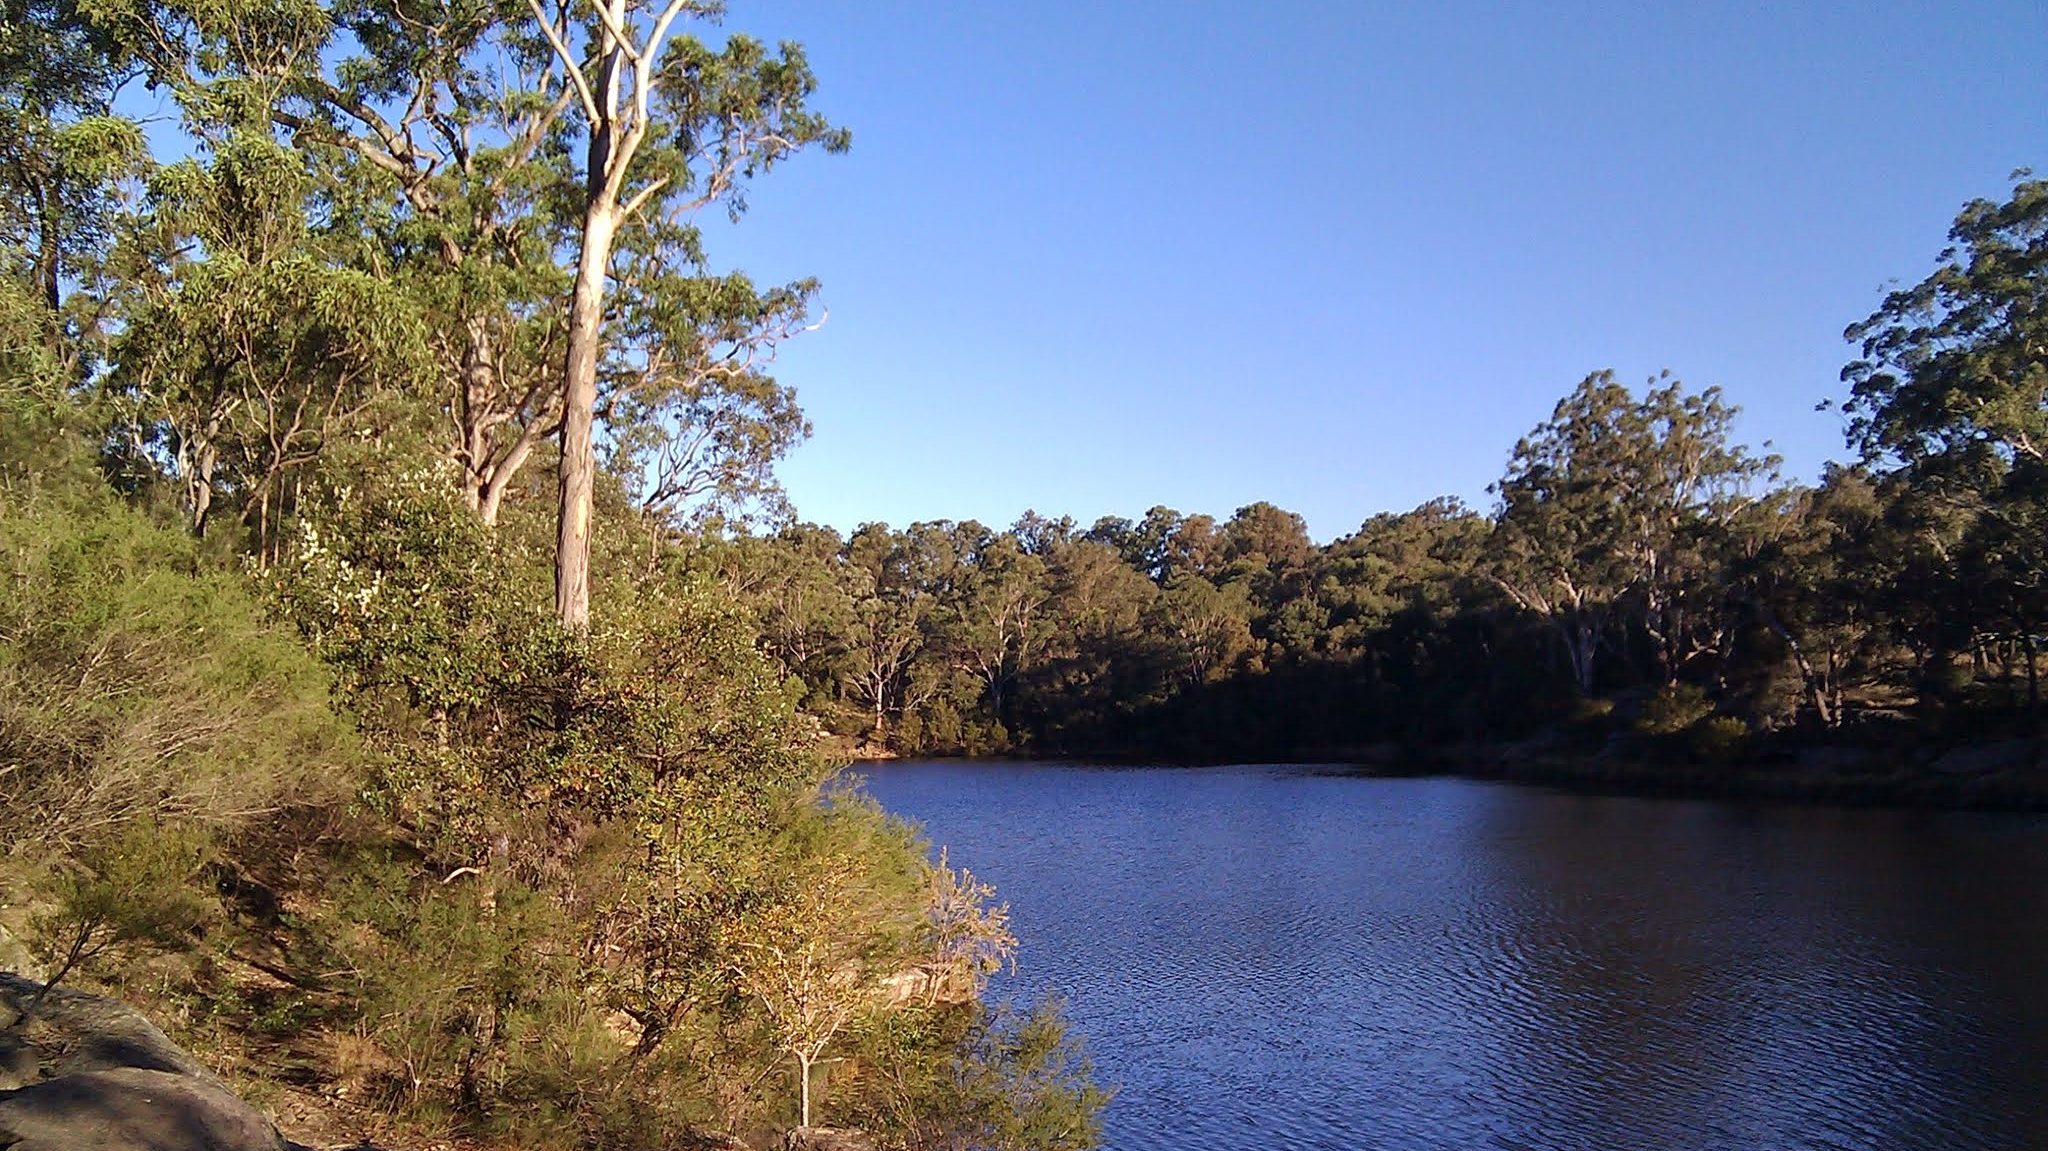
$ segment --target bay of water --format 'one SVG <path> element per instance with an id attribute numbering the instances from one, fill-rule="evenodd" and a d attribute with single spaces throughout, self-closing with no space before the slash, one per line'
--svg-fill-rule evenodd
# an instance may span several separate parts
<path id="1" fill-rule="evenodd" d="M 1061 993 L 1102 1080 L 1119 1088 L 1105 1115 L 1106 1146 L 1117 1151 L 1253 1149 L 1786 1149 L 2048 1149 L 2048 821 L 2039 817 L 1860 810 L 1583 796 L 1451 779 L 1379 780 L 1310 768 L 1097 768 L 1058 764 L 938 762 L 862 767 L 872 795 L 1001 891 L 1023 944 L 1017 974 L 996 984 L 997 997 Z"/>

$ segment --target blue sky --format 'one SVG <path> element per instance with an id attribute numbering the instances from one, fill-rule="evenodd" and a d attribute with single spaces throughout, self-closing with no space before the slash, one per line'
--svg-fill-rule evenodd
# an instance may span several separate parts
<path id="1" fill-rule="evenodd" d="M 1885 285 L 1926 275 L 1962 202 L 2004 195 L 2013 168 L 2048 165 L 2048 7 L 2033 2 L 1921 5 L 1481 6 L 1324 3 L 922 4 L 733 0 L 727 28 L 804 42 L 822 84 L 816 104 L 855 133 L 848 156 L 803 155 L 756 186 L 746 221 L 710 235 L 714 260 L 769 278 L 822 277 L 830 323 L 786 347 L 777 370 L 798 389 L 817 432 L 782 468 L 801 516 L 834 525 L 971 517 L 1003 525 L 1028 507 L 1081 520 L 1162 504 L 1220 515 L 1261 498 L 1304 514 L 1319 540 L 1353 530 L 1365 516 L 1450 493 L 1482 507 L 1512 444 L 1587 372 L 1609 366 L 1634 383 L 1666 367 L 1695 387 L 1717 383 L 1743 410 L 1742 437 L 1772 442 L 1796 478 L 1843 454 L 1838 415 L 1816 412 L 1850 353 L 1840 331 L 1873 310 Z"/>

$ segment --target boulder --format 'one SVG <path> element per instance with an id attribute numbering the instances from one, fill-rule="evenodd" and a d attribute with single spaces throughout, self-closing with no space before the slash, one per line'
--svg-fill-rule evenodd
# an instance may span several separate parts
<path id="1" fill-rule="evenodd" d="M 0 1143 L 13 1151 L 287 1151 L 288 1145 L 268 1120 L 225 1089 L 197 1078 L 159 1070 L 121 1068 L 63 1075 L 8 1092 L 0 1100 Z"/>
<path id="2" fill-rule="evenodd" d="M 10 927 L 8 919 L 17 918 L 24 914 L 21 909 L 17 908 L 0 917 L 0 972 L 12 971 L 21 973 L 33 978 L 43 978 L 44 971 L 31 952 Z"/>
<path id="3" fill-rule="evenodd" d="M 0 1035 L 12 1035 L 42 1052 L 46 1075 L 57 1076 L 126 1068 L 158 1071 L 195 1078 L 226 1089 L 212 1073 L 175 1044 L 139 1012 L 117 1000 L 60 987 L 44 992 L 44 985 L 7 971 L 0 974 Z"/>
<path id="4" fill-rule="evenodd" d="M 141 1014 L 119 1001 L 60 987 L 45 991 L 44 985 L 12 973 L 0 972 L 0 1147 L 14 1151 L 288 1151 L 291 1147 L 268 1118 L 235 1096 L 221 1080 L 177 1046 Z"/>

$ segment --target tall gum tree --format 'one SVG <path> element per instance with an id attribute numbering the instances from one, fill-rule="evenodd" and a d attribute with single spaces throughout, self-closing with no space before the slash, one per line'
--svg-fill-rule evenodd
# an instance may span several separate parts
<path id="1" fill-rule="evenodd" d="M 192 0 L 98 0 L 93 18 L 133 50 L 149 83 L 174 93 L 202 150 L 232 133 L 270 132 L 302 153 L 315 183 L 308 211 L 326 256 L 403 287 L 426 313 L 447 454 L 459 468 L 465 502 L 491 523 L 523 470 L 558 435 L 591 448 L 567 453 L 576 488 L 585 492 L 595 450 L 607 450 L 651 517 L 677 519 L 695 507 L 774 498 L 771 464 L 808 432 L 791 392 L 763 371 L 779 342 L 810 326 L 817 284 L 758 285 L 741 273 L 712 271 L 692 220 L 713 205 L 739 217 L 748 180 L 811 143 L 841 149 L 848 137 L 803 108 L 815 84 L 798 47 L 769 48 L 738 34 L 708 46 L 682 30 L 720 15 L 717 5 L 685 0 L 663 6 L 613 0 L 465 0 L 426 7 L 407 0 L 277 0 L 258 6 Z"/>
<path id="2" fill-rule="evenodd" d="M 2006 202 L 1979 200 L 1967 204 L 1955 220 L 1935 271 L 1917 284 L 1888 294 L 1877 312 L 1844 332 L 1862 353 L 1841 372 L 1851 386 L 1849 439 L 1872 463 L 1887 458 L 1912 464 L 1941 456 L 1957 456 L 1987 445 L 2010 459 L 2048 462 L 2048 180 L 2020 179 Z"/>
<path id="3" fill-rule="evenodd" d="M 1896 506 L 1923 520 L 1893 552 L 1928 556 L 1927 579 L 1898 580 L 1898 586 L 1924 589 L 1901 603 L 1927 624 L 1904 629 L 1922 644 L 1927 673 L 1939 675 L 1955 651 L 1971 650 L 1979 661 L 1994 647 L 2024 652 L 2031 704 L 2039 702 L 2038 657 L 2048 600 L 2040 574 L 2042 509 L 2048 478 L 2048 183 L 2021 172 L 2008 200 L 1973 200 L 1957 215 L 1934 271 L 1915 285 L 1889 293 L 1876 312 L 1844 333 L 1862 353 L 1841 375 L 1850 384 L 1848 441 L 1905 496 Z"/>
<path id="4" fill-rule="evenodd" d="M 744 275 L 711 273 L 690 217 L 716 202 L 738 217 L 742 182 L 806 143 L 844 144 L 844 136 L 802 110 L 812 83 L 799 51 L 787 45 L 778 57 L 740 36 L 715 51 L 673 32 L 684 23 L 716 17 L 713 4 L 457 4 L 420 12 L 395 0 L 381 0 L 342 12 L 342 28 L 357 53 L 300 81 L 276 118 L 302 146 L 326 149 L 351 176 L 340 182 L 336 213 L 386 237 L 381 247 L 444 316 L 441 358 L 448 377 L 452 457 L 463 468 L 465 500 L 488 522 L 495 522 L 509 487 L 548 436 L 594 444 L 607 427 L 621 469 L 643 475 L 641 502 L 657 520 L 706 497 L 737 502 L 772 493 L 771 463 L 808 431 L 789 391 L 758 370 L 779 342 L 809 326 L 814 281 L 760 288 Z M 381 186 L 399 202 L 397 224 L 374 219 L 375 196 L 357 204 L 357 189 Z"/>
<path id="5" fill-rule="evenodd" d="M 709 19 L 721 14 L 718 4 L 677 0 L 658 5 L 634 0 L 562 0 L 551 8 L 528 0 L 531 16 L 572 83 L 585 145 L 577 197 L 581 223 L 570 244 L 577 253 L 568 313 L 562 381 L 556 595 L 558 617 L 572 631 L 587 627 L 589 612 L 589 537 L 596 462 L 593 433 L 612 261 L 624 228 L 640 220 L 660 224 L 724 200 L 733 212 L 741 208 L 740 184 L 797 149 L 816 143 L 837 151 L 847 146 L 849 136 L 804 107 L 816 84 L 799 48 L 787 43 L 774 55 L 753 40 L 734 36 L 718 51 L 691 37 L 671 37 L 679 21 Z"/>

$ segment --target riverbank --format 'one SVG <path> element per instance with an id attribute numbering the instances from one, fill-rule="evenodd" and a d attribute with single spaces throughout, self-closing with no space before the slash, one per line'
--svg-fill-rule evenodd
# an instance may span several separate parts
<path id="1" fill-rule="evenodd" d="M 1592 753 L 1513 744 L 1441 749 L 1397 765 L 1366 765 L 1369 771 L 1402 774 L 1422 773 L 1507 781 L 1596 793 L 1684 798 L 1755 799 L 1830 805 L 2025 812 L 2048 811 L 2048 740 L 2017 738 L 1937 748 L 1873 748 L 1847 744 L 1771 748 L 1759 755 L 1719 762 L 1656 755 L 1653 750 L 1625 745 Z"/>
<path id="2" fill-rule="evenodd" d="M 1597 742 L 1559 732 L 1523 741 L 1477 741 L 1421 745 L 1390 742 L 1342 748 L 1310 748 L 1283 755 L 1166 760 L 1192 766 L 1257 763 L 1313 764 L 1389 778 L 1432 776 L 1509 782 L 1597 794 L 1651 797 L 1774 801 L 1824 805 L 2048 813 L 2048 738 L 2029 736 L 1958 741 L 1927 740 L 1904 731 L 1884 730 L 1836 740 L 1753 737 L 1747 746 L 1702 752 L 1681 738 L 1622 734 Z M 1003 755 L 960 757 L 977 763 L 1052 758 L 1109 765 L 1162 763 L 1156 752 L 1095 750 L 1077 754 L 1022 751 Z M 886 763 L 901 757 L 887 753 L 847 756 L 851 763 Z"/>

